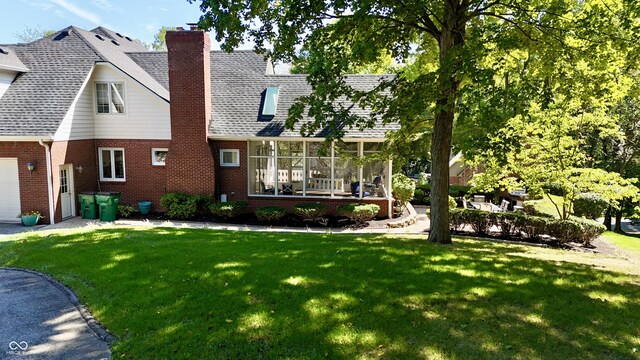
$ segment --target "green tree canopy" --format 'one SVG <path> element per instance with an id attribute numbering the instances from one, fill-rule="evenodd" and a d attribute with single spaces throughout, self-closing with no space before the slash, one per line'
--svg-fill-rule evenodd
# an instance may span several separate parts
<path id="1" fill-rule="evenodd" d="M 598 69 L 611 61 L 608 51 L 600 55 L 600 51 L 609 47 L 630 46 L 632 32 L 637 30 L 637 3 L 618 0 L 435 0 L 414 2 L 385 0 L 301 2 L 296 0 L 197 0 L 204 13 L 198 22 L 201 29 L 211 29 L 224 50 L 230 51 L 247 39 L 253 40 L 258 51 L 265 51 L 268 44 L 272 45 L 271 58 L 289 62 L 297 57 L 296 49 L 304 45 L 309 51 L 324 56 L 312 57 L 308 80 L 314 91 L 301 99 L 291 108 L 287 125 L 290 129 L 307 111 L 316 121 L 302 126 L 303 136 L 325 127 L 329 130 L 328 140 L 340 138 L 348 127 L 372 127 L 380 120 L 400 122 L 405 130 L 401 137 L 408 140 L 413 133 L 430 134 L 432 166 L 430 241 L 445 243 L 451 242 L 448 221 L 448 168 L 454 119 L 463 112 L 477 111 L 475 106 L 464 106 L 471 99 L 481 100 L 484 96 L 471 96 L 472 92 L 489 94 L 483 114 L 501 112 L 512 107 L 511 101 L 526 102 L 527 95 L 509 97 L 503 102 L 495 96 L 509 93 L 510 86 L 501 92 L 490 93 L 504 69 L 515 68 L 528 73 L 527 59 L 533 55 L 546 66 L 537 68 L 540 74 L 520 86 L 551 101 L 557 93 L 569 97 L 583 97 L 583 88 L 572 89 L 572 84 L 593 69 Z M 386 53 L 403 63 L 411 54 L 421 66 L 412 67 L 412 73 L 388 78 L 370 92 L 351 88 L 345 75 L 350 69 L 375 62 Z M 334 102 L 341 96 L 346 96 L 359 105 L 373 109 L 369 117 L 354 116 L 347 105 Z M 560 72 L 569 82 L 548 82 L 545 73 L 551 72 L 555 64 L 570 64 Z M 493 122 L 489 115 L 478 119 L 481 130 L 497 131 L 502 126 Z M 513 116 L 501 115 L 503 122 Z M 425 131 L 425 123 L 430 124 L 431 131 Z M 594 100 L 599 97 L 594 93 L 589 93 Z M 511 54 L 517 57 L 510 63 Z M 594 81 L 590 84 L 598 90 Z"/>

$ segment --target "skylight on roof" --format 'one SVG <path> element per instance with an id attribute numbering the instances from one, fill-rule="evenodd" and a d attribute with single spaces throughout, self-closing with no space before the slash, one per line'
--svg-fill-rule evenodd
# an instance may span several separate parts
<path id="1" fill-rule="evenodd" d="M 95 37 L 102 41 L 104 41 L 104 38 L 101 36 L 97 34 L 96 33 Z"/>
<path id="2" fill-rule="evenodd" d="M 271 86 L 266 88 L 263 106 L 261 114 L 263 116 L 275 116 L 277 110 L 277 106 L 279 93 L 279 87 L 275 86 Z"/>
<path id="3" fill-rule="evenodd" d="M 120 44 L 115 40 L 111 40 L 111 41 L 114 45 L 119 46 Z"/>
<path id="4" fill-rule="evenodd" d="M 121 38 L 123 38 L 123 35 L 119 34 L 121 33 L 116 33 L 117 36 Z"/>

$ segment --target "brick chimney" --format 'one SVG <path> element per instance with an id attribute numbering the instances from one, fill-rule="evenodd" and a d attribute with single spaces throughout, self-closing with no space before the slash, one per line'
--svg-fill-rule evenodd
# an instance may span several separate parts
<path id="1" fill-rule="evenodd" d="M 200 31 L 179 30 L 166 32 L 166 41 L 168 52 L 169 82 L 170 92 L 171 141 L 166 161 L 167 181 L 167 192 L 184 192 L 194 194 L 213 194 L 215 188 L 214 177 L 214 158 L 208 140 L 208 129 L 211 118 L 211 82 L 210 59 L 210 40 L 207 33 Z"/>

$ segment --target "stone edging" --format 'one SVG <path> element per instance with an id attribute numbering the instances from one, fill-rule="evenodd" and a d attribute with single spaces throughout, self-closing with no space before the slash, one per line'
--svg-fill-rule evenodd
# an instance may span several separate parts
<path id="1" fill-rule="evenodd" d="M 386 227 L 393 228 L 399 228 L 411 226 L 417 222 L 417 213 L 415 209 L 413 207 L 411 203 L 407 203 L 406 207 L 409 212 L 409 214 L 407 217 L 400 219 L 396 221 L 389 222 Z"/>
<path id="2" fill-rule="evenodd" d="M 65 294 L 68 299 L 76 308 L 78 310 L 88 326 L 97 338 L 110 344 L 117 339 L 116 337 L 108 332 L 92 315 L 86 307 L 80 303 L 74 292 L 69 288 L 52 277 L 50 275 L 26 269 L 10 267 L 0 267 L 0 271 L 5 270 L 19 271 L 38 276 L 47 281 Z"/>

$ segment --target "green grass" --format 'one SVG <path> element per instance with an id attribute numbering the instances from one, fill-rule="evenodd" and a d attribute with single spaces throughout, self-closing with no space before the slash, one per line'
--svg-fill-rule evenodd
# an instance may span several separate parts
<path id="1" fill-rule="evenodd" d="M 609 242 L 621 249 L 632 254 L 636 256 L 640 259 L 640 237 L 632 236 L 623 234 L 619 234 L 612 232 L 605 232 L 603 235 L 604 240 Z"/>
<path id="2" fill-rule="evenodd" d="M 549 199 L 547 195 L 543 195 L 545 196 L 541 199 L 537 200 L 529 200 L 524 202 L 525 204 L 529 204 L 533 205 L 535 209 L 539 212 L 543 213 L 548 214 L 556 218 L 560 218 L 558 211 L 554 205 Z M 564 202 L 562 197 L 554 195 L 549 195 L 553 200 L 562 213 L 562 206 Z"/>
<path id="3" fill-rule="evenodd" d="M 26 235 L 16 241 L 0 243 L 0 264 L 47 272 L 72 288 L 98 319 L 119 339 L 113 345 L 114 359 L 246 358 L 333 359 L 381 358 L 398 359 L 428 358 L 433 359 L 636 359 L 640 348 L 640 284 L 635 267 L 627 274 L 600 269 L 610 260 L 591 254 L 458 239 L 452 247 L 428 244 L 424 238 L 395 238 L 366 235 L 334 235 L 231 232 L 204 230 L 116 228 L 89 232 Z"/>

